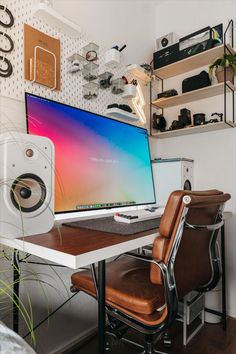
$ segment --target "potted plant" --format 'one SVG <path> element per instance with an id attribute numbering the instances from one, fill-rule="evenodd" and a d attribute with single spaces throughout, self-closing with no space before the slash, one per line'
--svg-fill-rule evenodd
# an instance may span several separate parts
<path id="1" fill-rule="evenodd" d="M 229 81 L 233 83 L 233 78 L 236 72 L 236 54 L 232 55 L 233 54 L 224 54 L 224 55 L 216 59 L 209 67 L 209 76 L 211 77 L 216 76 L 218 82 L 224 82 L 224 71 L 225 69 L 226 77 L 225 75 L 226 81 Z"/>

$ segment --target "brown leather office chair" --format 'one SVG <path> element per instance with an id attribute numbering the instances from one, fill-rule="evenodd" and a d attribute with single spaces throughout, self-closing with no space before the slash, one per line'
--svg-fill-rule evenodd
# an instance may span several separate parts
<path id="1" fill-rule="evenodd" d="M 152 257 L 132 253 L 128 253 L 113 262 L 107 263 L 106 276 L 106 309 L 109 316 L 145 334 L 144 354 L 161 353 L 154 349 L 154 335 L 162 333 L 170 327 L 177 314 L 178 300 L 193 290 L 208 291 L 216 286 L 220 277 L 220 270 L 219 257 L 216 247 L 216 240 L 219 229 L 223 225 L 222 214 L 224 203 L 230 199 L 230 195 L 216 190 L 202 192 L 176 191 L 171 194 L 167 203 L 161 222 L 159 231 L 160 235 L 154 240 Z M 96 298 L 96 288 L 90 271 L 83 271 L 72 274 L 72 291 L 83 291 Z"/>

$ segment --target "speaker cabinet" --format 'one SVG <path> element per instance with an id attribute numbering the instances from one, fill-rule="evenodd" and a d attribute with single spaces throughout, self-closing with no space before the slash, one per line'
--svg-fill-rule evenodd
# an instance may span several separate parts
<path id="1" fill-rule="evenodd" d="M 177 159 L 168 159 L 154 160 L 152 163 L 154 183 L 155 188 L 156 200 L 156 204 L 160 206 L 165 206 L 167 202 L 169 196 L 173 191 L 178 190 L 193 190 L 193 160 L 181 158 Z"/>
<path id="2" fill-rule="evenodd" d="M 15 132 L 0 134 L 0 236 L 10 238 L 24 237 L 30 235 L 48 232 L 53 227 L 54 221 L 54 147 L 52 142 L 47 138 Z"/>
<path id="3" fill-rule="evenodd" d="M 179 37 L 176 33 L 172 32 L 161 37 L 156 39 L 156 50 L 158 51 L 168 47 L 174 44 L 179 42 Z"/>

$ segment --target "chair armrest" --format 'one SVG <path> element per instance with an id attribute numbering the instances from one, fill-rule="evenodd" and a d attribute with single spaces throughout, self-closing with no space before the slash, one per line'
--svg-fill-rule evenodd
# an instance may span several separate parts
<path id="1" fill-rule="evenodd" d="M 127 256 L 129 257 L 138 259 L 144 261 L 151 263 L 154 263 L 159 266 L 159 264 L 164 263 L 160 260 L 156 260 L 156 259 L 154 260 L 151 256 L 138 254 L 131 252 L 127 252 L 123 254 L 123 256 Z"/>

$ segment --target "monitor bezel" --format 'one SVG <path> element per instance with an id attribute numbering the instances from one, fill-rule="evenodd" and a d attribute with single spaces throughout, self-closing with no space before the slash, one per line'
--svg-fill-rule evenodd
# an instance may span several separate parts
<path id="1" fill-rule="evenodd" d="M 51 102 L 64 106 L 95 115 L 106 119 L 121 123 L 122 124 L 132 126 L 136 128 L 143 129 L 147 134 L 149 137 L 147 128 L 136 126 L 130 123 L 125 122 L 112 118 L 110 118 L 101 114 L 85 110 L 85 109 L 80 108 L 70 105 L 57 101 L 31 93 L 25 91 L 25 106 L 26 120 L 26 124 L 27 134 L 30 134 L 29 130 L 28 121 L 28 113 L 27 96 L 31 96 L 46 100 L 50 102 Z M 92 208 L 77 210 L 78 209 L 73 210 L 57 211 L 53 212 L 58 215 L 63 214 L 77 213 L 98 211 L 115 209 L 124 208 L 132 208 L 136 207 L 141 206 L 156 204 L 156 198 L 154 181 L 152 167 L 150 150 L 150 146 L 149 139 L 148 140 L 148 148 L 150 159 L 150 165 L 152 178 L 152 182 L 154 195 L 154 201 L 152 202 L 138 204 L 114 206 L 101 208 Z"/>

